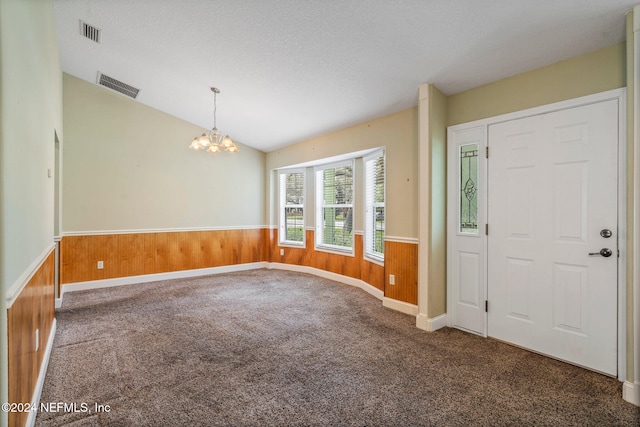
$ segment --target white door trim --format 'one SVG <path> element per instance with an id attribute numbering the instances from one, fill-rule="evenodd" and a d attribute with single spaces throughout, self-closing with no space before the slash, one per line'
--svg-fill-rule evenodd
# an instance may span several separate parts
<path id="1" fill-rule="evenodd" d="M 626 209 L 627 205 L 626 192 L 627 167 L 626 162 L 626 88 L 621 88 L 604 92 L 497 116 L 448 127 L 448 135 L 447 144 L 450 151 L 455 144 L 451 137 L 456 132 L 471 128 L 484 127 L 485 143 L 488 136 L 488 126 L 494 124 L 596 103 L 609 100 L 618 100 L 618 122 L 619 128 L 618 151 L 618 245 L 619 249 L 618 270 L 618 378 L 622 381 L 626 380 L 626 280 L 626 259 L 627 255 L 626 238 L 627 231 L 626 222 Z M 448 215 L 447 244 L 448 248 L 447 267 L 447 296 L 448 326 L 455 327 L 456 314 L 454 300 L 451 296 L 456 294 L 451 277 L 453 256 L 455 252 L 454 240 L 457 230 L 454 216 L 458 213 L 452 196 L 448 193 Z M 457 176 L 457 167 L 451 167 L 452 154 L 448 152 L 449 164 L 447 179 L 448 183 L 456 182 Z M 484 241 L 483 245 L 485 253 L 484 284 L 484 295 L 487 296 L 486 236 L 483 236 Z M 486 336 L 486 329 L 487 317 L 485 313 L 484 328 L 484 336 Z M 484 202 L 484 219 L 487 214 L 487 204 Z M 458 187 L 451 184 L 447 187 L 451 190 Z M 486 158 L 481 156 L 479 161 L 486 162 Z M 486 187 L 482 193 L 482 197 L 486 197 Z M 484 177 L 486 183 L 486 166 Z"/>
<path id="2" fill-rule="evenodd" d="M 640 198 L 637 193 L 640 189 L 640 86 L 640 30 L 640 5 L 633 8 L 633 44 L 634 48 L 633 57 L 633 79 L 635 83 L 632 94 L 634 107 L 633 125 L 633 145 L 634 149 L 633 172 L 633 187 L 634 193 L 632 210 L 633 214 L 633 239 L 632 243 L 634 260 L 633 264 L 632 292 L 634 301 L 632 301 L 633 321 L 632 329 L 634 338 L 632 355 L 634 359 L 632 363 L 634 373 L 633 377 L 628 378 L 624 385 L 623 395 L 626 400 L 640 407 L 640 276 Z"/>

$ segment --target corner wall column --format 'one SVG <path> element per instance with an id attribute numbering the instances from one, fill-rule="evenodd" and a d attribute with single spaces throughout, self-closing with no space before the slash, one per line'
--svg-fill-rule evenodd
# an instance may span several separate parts
<path id="1" fill-rule="evenodd" d="M 428 309 L 429 291 L 428 275 L 429 271 L 430 225 L 431 186 L 431 155 L 429 98 L 430 84 L 424 82 L 419 88 L 418 119 L 418 146 L 419 168 L 419 234 L 418 257 L 418 313 L 416 317 L 416 327 L 426 331 L 431 330 L 430 326 Z"/>

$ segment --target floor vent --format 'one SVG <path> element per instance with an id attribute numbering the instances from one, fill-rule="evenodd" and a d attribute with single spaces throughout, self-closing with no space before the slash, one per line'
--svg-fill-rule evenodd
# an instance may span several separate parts
<path id="1" fill-rule="evenodd" d="M 80 21 L 80 31 L 81 35 L 97 43 L 100 43 L 101 30 L 83 21 Z"/>
<path id="2" fill-rule="evenodd" d="M 139 89 L 108 76 L 101 73 L 99 73 L 98 78 L 98 84 L 104 86 L 134 99 L 136 98 L 139 92 Z"/>

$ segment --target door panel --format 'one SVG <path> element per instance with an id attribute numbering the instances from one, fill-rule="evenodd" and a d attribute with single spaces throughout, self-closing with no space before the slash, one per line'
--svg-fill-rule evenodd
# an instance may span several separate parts
<path id="1" fill-rule="evenodd" d="M 618 109 L 617 99 L 488 126 L 488 141 L 491 153 L 488 163 L 488 221 L 490 225 L 488 240 L 488 335 L 561 359 L 612 375 L 617 373 L 617 181 Z M 613 251 L 614 256 L 588 255 L 606 247 Z M 599 232 L 605 228 L 613 230 L 612 238 L 603 238 Z"/>
<path id="2" fill-rule="evenodd" d="M 449 199 L 449 212 L 457 212 L 449 217 L 449 237 L 455 243 L 449 245 L 449 253 L 450 267 L 447 272 L 448 282 L 453 284 L 451 293 L 448 297 L 451 316 L 451 325 L 485 336 L 485 298 L 486 256 L 484 232 L 486 205 L 485 162 L 481 160 L 485 147 L 485 127 L 477 127 L 453 132 L 449 135 L 451 143 L 449 153 L 449 178 L 451 195 Z"/>

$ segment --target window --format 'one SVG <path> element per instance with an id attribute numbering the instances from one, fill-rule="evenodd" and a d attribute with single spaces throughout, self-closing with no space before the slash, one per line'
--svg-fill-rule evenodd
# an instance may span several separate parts
<path id="1" fill-rule="evenodd" d="M 353 160 L 347 162 L 343 162 L 316 168 L 316 248 L 321 248 L 348 252 L 353 254 Z"/>
<path id="2" fill-rule="evenodd" d="M 365 221 L 364 236 L 365 256 L 367 256 L 380 261 L 384 260 L 385 211 L 385 150 L 379 150 L 369 155 L 364 158 L 365 174 Z"/>
<path id="3" fill-rule="evenodd" d="M 280 172 L 280 185 L 279 189 L 280 199 L 280 226 L 279 239 L 280 243 L 298 245 L 304 245 L 304 206 L 305 176 L 304 169 Z"/>
<path id="4" fill-rule="evenodd" d="M 477 221 L 478 209 L 477 185 L 478 179 L 478 144 L 474 143 L 460 146 L 459 150 L 460 182 L 460 191 L 459 230 L 461 233 L 478 234 L 478 225 Z"/>

